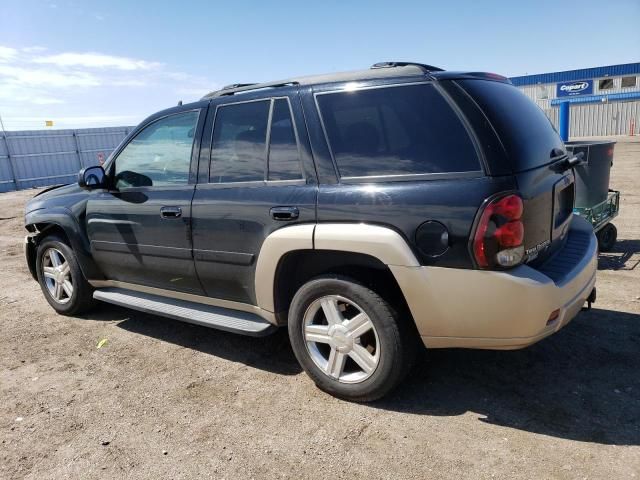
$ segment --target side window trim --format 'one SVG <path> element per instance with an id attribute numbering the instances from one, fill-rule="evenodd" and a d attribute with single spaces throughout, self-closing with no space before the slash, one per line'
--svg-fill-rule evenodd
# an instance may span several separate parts
<path id="1" fill-rule="evenodd" d="M 128 138 L 127 142 L 122 144 L 113 155 L 105 166 L 105 172 L 109 181 L 109 191 L 115 191 L 115 185 L 111 184 L 113 180 L 114 172 L 117 160 L 120 155 L 138 136 L 142 132 L 155 123 L 172 116 L 179 115 L 190 112 L 198 112 L 193 142 L 191 147 L 190 158 L 189 176 L 188 183 L 183 185 L 178 184 L 174 185 L 148 186 L 126 187 L 117 191 L 125 190 L 128 191 L 144 191 L 149 189 L 162 190 L 178 189 L 187 187 L 190 188 L 196 183 L 196 179 L 193 174 L 194 170 L 194 161 L 197 169 L 198 161 L 198 151 L 200 150 L 204 119 L 202 112 L 206 107 L 201 107 L 191 108 L 174 112 L 155 118 L 144 124 L 140 125 L 132 131 L 132 135 Z"/>
<path id="2" fill-rule="evenodd" d="M 367 183 L 395 181 L 411 181 L 434 180 L 462 179 L 477 178 L 482 177 L 486 174 L 481 170 L 475 171 L 453 172 L 443 172 L 412 174 L 382 175 L 360 176 L 345 176 L 341 177 L 342 183 Z"/>
<path id="3" fill-rule="evenodd" d="M 220 103 L 209 106 L 214 109 L 208 138 L 208 154 L 205 163 L 207 164 L 205 173 L 204 168 L 199 169 L 197 182 L 200 188 L 205 186 L 209 188 L 236 186 L 255 186 L 271 184 L 284 184 L 299 185 L 306 184 L 306 177 L 304 169 L 302 166 L 302 154 L 300 141 L 290 98 L 288 95 L 281 96 L 264 97 L 253 99 Z M 213 157 L 213 140 L 215 127 L 219 109 L 223 107 L 255 102 L 263 102 L 270 101 L 267 126 L 267 131 L 265 147 L 265 160 L 263 180 L 228 182 L 211 182 L 211 172 Z M 268 180 L 268 171 L 272 120 L 275 103 L 279 99 L 285 99 L 287 102 L 295 137 L 301 176 L 301 179 L 285 180 Z"/>
<path id="4" fill-rule="evenodd" d="M 313 97 L 316 110 L 322 129 L 323 134 L 336 175 L 339 183 L 359 183 L 391 181 L 432 180 L 466 178 L 474 178 L 484 175 L 484 156 L 478 146 L 477 138 L 470 128 L 467 121 L 458 108 L 451 108 L 460 121 L 468 135 L 476 152 L 479 170 L 456 172 L 437 172 L 433 173 L 376 175 L 350 176 L 341 176 L 339 168 L 328 135 L 321 109 L 318 100 L 320 96 L 344 92 L 346 88 L 342 86 L 336 89 L 314 92 Z M 350 91 L 358 91 L 419 85 L 432 85 L 450 107 L 453 101 L 447 94 L 432 81 L 417 81 L 359 87 Z"/>
<path id="5" fill-rule="evenodd" d="M 273 98 L 270 98 L 269 110 L 268 114 L 265 147 L 264 169 L 263 172 L 263 181 L 266 183 L 268 180 L 269 163 L 269 159 L 271 147 L 271 135 L 274 106 L 275 102 Z"/>

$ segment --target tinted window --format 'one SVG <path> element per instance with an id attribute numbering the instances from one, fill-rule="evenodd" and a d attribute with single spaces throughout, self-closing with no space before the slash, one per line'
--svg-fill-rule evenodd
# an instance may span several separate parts
<path id="1" fill-rule="evenodd" d="M 383 88 L 318 95 L 318 102 L 331 148 L 341 176 L 366 176 L 475 171 L 480 170 L 476 152 L 464 126 L 446 101 L 431 84 Z"/>
<path id="2" fill-rule="evenodd" d="M 299 153 L 295 133 L 288 101 L 285 99 L 277 99 L 274 103 L 272 118 L 269 153 L 268 166 L 268 180 L 289 180 L 302 178 L 299 157 Z"/>
<path id="3" fill-rule="evenodd" d="M 212 144 L 212 152 L 210 170 L 210 182 L 214 183 L 231 182 L 256 181 L 264 180 L 266 153 L 266 137 L 270 100 L 220 106 L 217 110 L 215 121 Z"/>
<path id="4" fill-rule="evenodd" d="M 549 120 L 535 102 L 530 99 L 517 88 L 509 84 L 499 82 L 482 80 L 464 80 L 459 83 L 475 100 L 485 113 L 489 120 L 500 137 L 510 159 L 514 171 L 520 171 L 538 167 L 550 163 L 552 150 L 558 148 L 564 150 L 563 143 Z"/>
<path id="5" fill-rule="evenodd" d="M 621 82 L 621 87 L 624 88 L 635 87 L 636 85 L 636 77 L 634 76 L 628 76 L 626 77 L 622 77 Z"/>
<path id="6" fill-rule="evenodd" d="M 599 81 L 599 90 L 606 90 L 611 89 L 614 87 L 614 83 L 613 79 L 604 79 Z"/>
<path id="7" fill-rule="evenodd" d="M 144 128 L 122 151 L 115 160 L 115 185 L 117 189 L 130 187 L 149 186 L 164 186 L 188 183 L 191 157 L 195 130 L 198 118 L 198 111 L 191 111 L 165 117 Z"/>

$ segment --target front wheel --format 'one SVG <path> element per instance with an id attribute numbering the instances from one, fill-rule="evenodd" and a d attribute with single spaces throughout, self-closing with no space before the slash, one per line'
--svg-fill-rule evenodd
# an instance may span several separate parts
<path id="1" fill-rule="evenodd" d="M 382 397 L 395 387 L 404 377 L 410 368 L 415 354 L 416 340 L 405 319 L 401 319 L 395 309 L 375 292 L 353 280 L 337 276 L 323 276 L 312 280 L 301 287 L 294 297 L 289 312 L 289 336 L 296 357 L 303 368 L 320 389 L 338 397 L 354 401 L 371 401 Z"/>
<path id="2" fill-rule="evenodd" d="M 87 310 L 94 305 L 92 288 L 86 280 L 79 266 L 72 249 L 60 238 L 56 236 L 49 236 L 42 240 L 38 246 L 36 264 L 38 280 L 45 297 L 49 304 L 59 313 L 65 315 L 77 315 Z"/>

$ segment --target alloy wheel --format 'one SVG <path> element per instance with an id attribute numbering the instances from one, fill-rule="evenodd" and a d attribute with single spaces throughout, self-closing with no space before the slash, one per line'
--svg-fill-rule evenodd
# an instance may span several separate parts
<path id="1" fill-rule="evenodd" d="M 330 377 L 342 383 L 359 383 L 367 379 L 375 372 L 380 360 L 380 344 L 375 326 L 367 314 L 353 301 L 338 295 L 327 295 L 315 300 L 306 310 L 303 321 L 303 333 L 308 352 L 315 365 Z"/>
<path id="2" fill-rule="evenodd" d="M 42 254 L 42 275 L 49 294 L 54 301 L 61 304 L 66 304 L 71 300 L 74 289 L 69 263 L 60 250 L 53 248 L 49 248 Z"/>

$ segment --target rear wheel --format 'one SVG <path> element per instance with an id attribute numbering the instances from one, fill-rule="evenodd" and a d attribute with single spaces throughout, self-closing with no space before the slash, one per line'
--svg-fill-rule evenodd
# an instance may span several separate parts
<path id="1" fill-rule="evenodd" d="M 93 289 L 86 280 L 78 264 L 72 249 L 60 238 L 56 236 L 48 236 L 38 245 L 36 265 L 38 280 L 45 297 L 49 304 L 59 313 L 66 315 L 77 315 L 87 310 L 94 305 L 93 294 Z"/>
<path id="2" fill-rule="evenodd" d="M 598 242 L 599 250 L 603 252 L 609 252 L 614 246 L 616 242 L 617 238 L 617 228 L 612 224 L 608 222 L 597 234 L 597 238 Z"/>
<path id="3" fill-rule="evenodd" d="M 293 299 L 289 314 L 289 335 L 295 355 L 303 368 L 320 389 L 338 397 L 355 401 L 372 401 L 385 395 L 402 380 L 410 368 L 415 354 L 415 339 L 392 306 L 375 292 L 353 280 L 344 277 L 324 276 L 310 281 L 301 287 Z"/>

